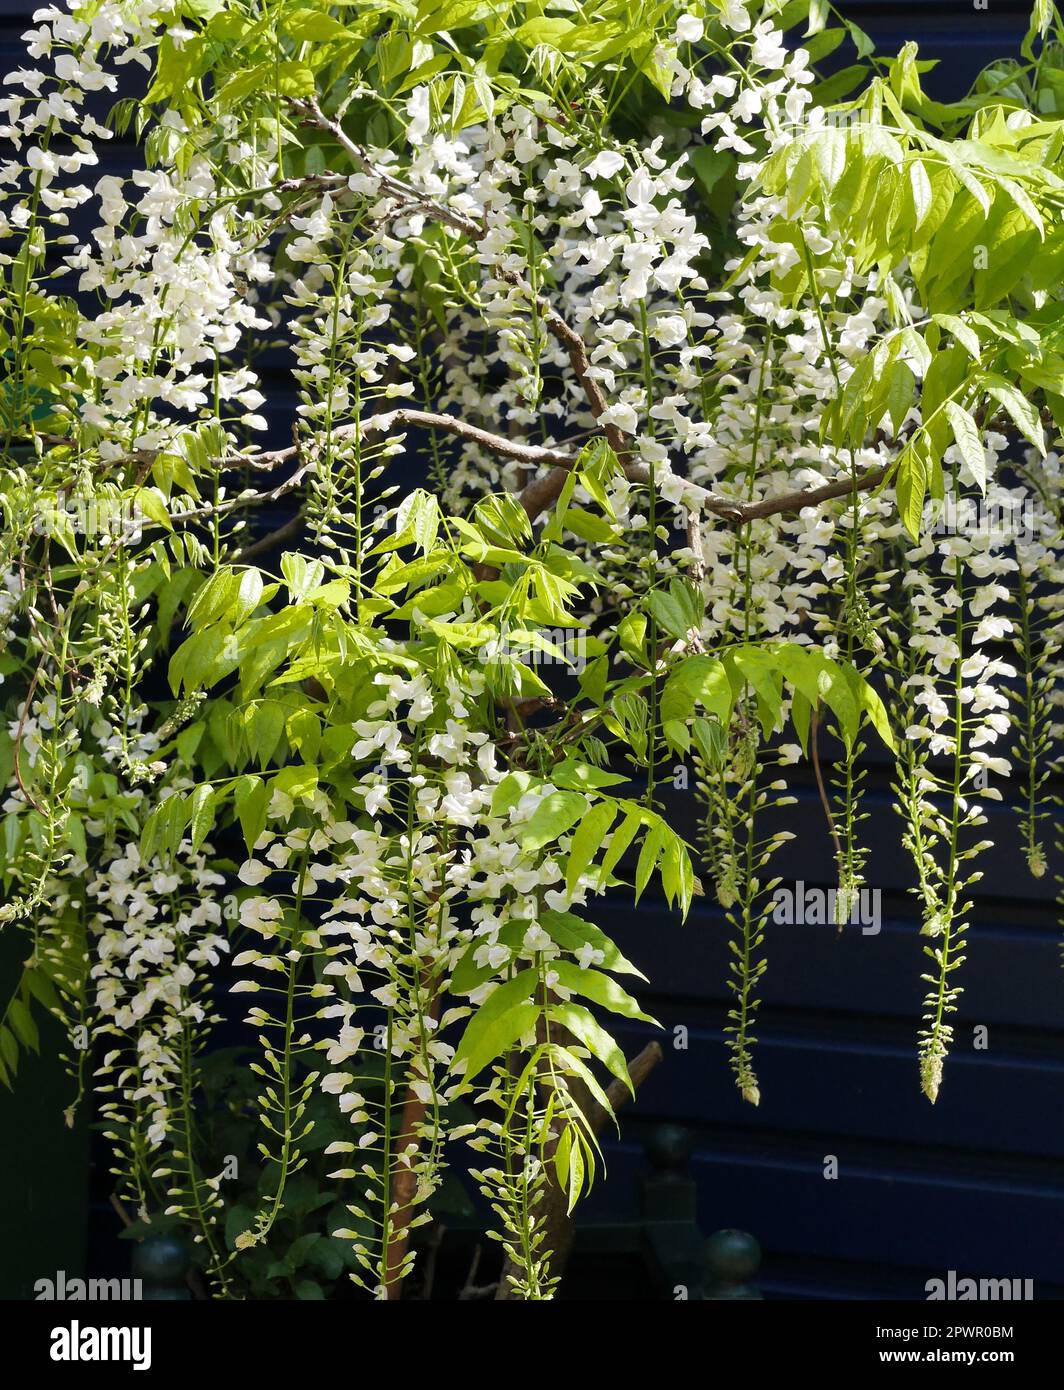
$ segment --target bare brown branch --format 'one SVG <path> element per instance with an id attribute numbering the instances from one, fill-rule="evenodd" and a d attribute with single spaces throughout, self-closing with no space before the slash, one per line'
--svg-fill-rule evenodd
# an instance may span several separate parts
<path id="1" fill-rule="evenodd" d="M 814 488 L 800 489 L 768 497 L 750 504 L 727 498 L 688 482 L 684 483 L 683 504 L 690 511 L 705 511 L 719 516 L 726 521 L 739 524 L 780 514 L 799 511 L 826 501 L 849 495 L 855 489 L 859 492 L 871 491 L 887 478 L 895 464 L 891 463 L 861 475 L 856 480 L 846 477 Z M 645 466 L 636 465 L 626 469 L 626 476 L 633 482 L 646 483 L 650 482 L 650 472 Z"/>

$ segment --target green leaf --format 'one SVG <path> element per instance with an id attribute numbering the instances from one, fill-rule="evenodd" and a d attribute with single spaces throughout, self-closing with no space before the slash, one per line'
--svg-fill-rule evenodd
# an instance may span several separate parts
<path id="1" fill-rule="evenodd" d="M 173 531 L 173 527 L 166 503 L 160 491 L 154 488 L 143 487 L 136 494 L 136 504 L 144 515 L 150 520 L 154 521 L 168 531 Z"/>
<path id="2" fill-rule="evenodd" d="M 1008 379 L 994 375 L 986 377 L 986 392 L 1003 407 L 1025 438 L 1036 447 L 1042 457 L 1046 456 L 1045 438 L 1038 411 Z"/>
<path id="3" fill-rule="evenodd" d="M 553 1158 L 555 1177 L 558 1186 L 564 1190 L 568 1189 L 574 1131 L 572 1126 L 566 1126 L 563 1130 L 556 1145 Z"/>
<path id="4" fill-rule="evenodd" d="M 982 493 L 986 491 L 986 470 L 985 453 L 978 426 L 972 416 L 955 401 L 951 400 L 945 403 L 944 409 L 951 426 L 957 446 L 974 480 Z"/>
<path id="5" fill-rule="evenodd" d="M 316 89 L 315 76 L 312 68 L 306 64 L 295 61 L 282 61 L 275 66 L 273 73 L 277 91 L 283 96 L 301 98 L 314 97 Z"/>
<path id="6" fill-rule="evenodd" d="M 470 1081 L 487 1065 L 533 1028 L 540 1013 L 539 1005 L 526 1002 L 534 992 L 539 982 L 539 971 L 527 968 L 496 988 L 478 1008 L 470 1020 L 456 1049 L 454 1061 L 466 1063 L 465 1079 Z"/>
<path id="7" fill-rule="evenodd" d="M 701 653 L 684 659 L 667 678 L 660 701 L 660 715 L 663 720 L 685 720 L 691 717 L 697 706 L 701 706 L 726 724 L 730 720 L 733 692 L 722 662 L 716 658 Z"/>
<path id="8" fill-rule="evenodd" d="M 846 24 L 853 42 L 856 48 L 859 58 L 864 58 L 872 55 L 875 51 L 875 43 L 867 33 L 851 20 L 845 20 Z"/>
<path id="9" fill-rule="evenodd" d="M 271 787 L 287 795 L 296 801 L 312 797 L 318 786 L 318 770 L 315 766 L 291 765 L 283 768 L 272 778 Z"/>
<path id="10" fill-rule="evenodd" d="M 434 545 L 437 536 L 441 518 L 438 501 L 434 495 L 421 489 L 415 489 L 401 502 L 396 515 L 396 530 L 399 535 L 409 535 L 418 549 L 427 555 Z M 527 518 L 522 509 L 518 508 L 526 524 Z"/>
<path id="11" fill-rule="evenodd" d="M 900 336 L 905 347 L 912 359 L 919 369 L 920 374 L 926 376 L 932 365 L 932 354 L 923 336 L 914 327 L 908 326 L 901 331 Z"/>
<path id="12" fill-rule="evenodd" d="M 909 182 L 914 218 L 913 229 L 918 230 L 931 210 L 933 199 L 932 186 L 925 167 L 921 161 L 915 160 L 909 164 Z"/>
<path id="13" fill-rule="evenodd" d="M 258 569 L 250 568 L 241 573 L 237 586 L 232 613 L 234 624 L 239 625 L 252 615 L 261 602 L 264 590 L 262 577 Z"/>
<path id="14" fill-rule="evenodd" d="M 0 1025 L 0 1057 L 13 1076 L 17 1072 L 19 1056 L 19 1050 L 14 1035 L 6 1028 Z"/>
<path id="15" fill-rule="evenodd" d="M 257 758 L 260 768 L 265 769 L 277 750 L 285 725 L 285 708 L 277 700 L 266 698 L 259 701 L 251 708 L 247 728 L 248 743 L 253 755 Z"/>
<path id="16" fill-rule="evenodd" d="M 29 1048 L 35 1053 L 39 1052 L 39 1034 L 38 1029 L 29 1009 L 20 997 L 12 997 L 8 1007 L 8 1018 L 14 1032 L 23 1045 Z"/>
<path id="17" fill-rule="evenodd" d="M 520 841 L 522 848 L 527 851 L 537 850 L 553 842 L 573 826 L 587 810 L 588 804 L 586 797 L 574 791 L 557 791 L 547 796 L 536 809 L 528 823 L 521 828 Z"/>
<path id="18" fill-rule="evenodd" d="M 580 824 L 572 838 L 568 863 L 566 869 L 566 884 L 570 893 L 575 893 L 581 877 L 589 867 L 602 844 L 620 809 L 615 802 L 604 800 L 594 806 Z"/>
<path id="19" fill-rule="evenodd" d="M 509 0 L 441 0 L 419 0 L 416 19 L 419 34 L 435 35 L 445 30 L 455 30 L 482 22 L 492 17 L 505 18 L 510 8 Z"/>
<path id="20" fill-rule="evenodd" d="M 242 71 L 227 81 L 218 93 L 216 99 L 222 107 L 233 107 L 253 92 L 268 90 L 273 72 L 273 65 L 269 63 L 260 63 Z"/>
<path id="21" fill-rule="evenodd" d="M 39 969 L 27 969 L 25 976 L 25 982 L 30 995 L 34 998 L 47 1010 L 58 1008 L 60 1004 L 59 996 L 51 980 Z"/>
<path id="22" fill-rule="evenodd" d="M 319 560 L 310 560 L 299 553 L 287 552 L 281 558 L 281 571 L 287 583 L 292 601 L 297 602 L 322 583 L 325 574 L 324 565 Z"/>
<path id="23" fill-rule="evenodd" d="M 813 139 L 812 146 L 814 162 L 824 188 L 829 192 L 838 184 L 846 168 L 847 148 L 846 132 L 836 127 L 829 126 L 818 131 Z"/>
<path id="24" fill-rule="evenodd" d="M 294 1269 L 305 1263 L 311 1249 L 323 1238 L 320 1232 L 312 1231 L 304 1233 L 296 1238 L 289 1247 L 285 1257 L 286 1262 Z"/>
<path id="25" fill-rule="evenodd" d="M 703 611 L 700 595 L 693 585 L 674 579 L 670 583 L 668 590 L 656 589 L 648 595 L 647 602 L 651 612 L 661 628 L 676 639 L 686 639 L 692 630 L 699 625 Z"/>
<path id="26" fill-rule="evenodd" d="M 819 649 L 791 643 L 771 649 L 771 655 L 787 682 L 795 689 L 801 692 L 812 705 L 816 705 L 820 697 L 819 674 L 825 660 Z"/>
<path id="27" fill-rule="evenodd" d="M 665 843 L 665 827 L 661 822 L 652 826 L 645 837 L 637 863 L 635 879 L 635 901 L 638 902 L 649 881 Z"/>
<path id="28" fill-rule="evenodd" d="M 323 11 L 310 9 L 299 9 L 283 17 L 282 22 L 285 31 L 299 42 L 326 42 L 335 38 L 347 37 L 348 31 L 345 25 Z"/>
<path id="29" fill-rule="evenodd" d="M 951 314 L 938 314 L 934 316 L 936 322 L 949 331 L 953 336 L 966 350 L 975 362 L 979 363 L 981 355 L 981 344 L 978 336 L 972 328 L 961 319 Z"/>
<path id="30" fill-rule="evenodd" d="M 894 361 L 891 365 L 886 396 L 886 406 L 895 435 L 898 434 L 913 403 L 915 388 L 915 377 L 909 365 L 902 361 Z"/>
<path id="31" fill-rule="evenodd" d="M 847 749 L 851 748 L 859 728 L 860 708 L 850 682 L 843 668 L 825 658 L 818 679 L 818 684 L 821 697 L 835 715 L 838 731 Z"/>
<path id="32" fill-rule="evenodd" d="M 633 660 L 636 664 L 645 668 L 650 664 L 646 644 L 647 619 L 645 614 L 638 610 L 633 610 L 626 614 L 617 627 L 617 638 L 623 652 Z"/>
<path id="33" fill-rule="evenodd" d="M 339 1279 L 344 1270 L 345 1266 L 341 1243 L 331 1238 L 323 1238 L 309 1251 L 308 1262 L 322 1273 L 324 1278 L 331 1281 Z"/>
<path id="34" fill-rule="evenodd" d="M 733 169 L 735 165 L 734 157 L 727 150 L 718 150 L 708 145 L 698 145 L 687 149 L 688 161 L 700 189 L 707 200 L 724 175 Z"/>
<path id="35" fill-rule="evenodd" d="M 599 873 L 598 886 L 600 891 L 607 886 L 611 875 L 619 861 L 634 839 L 643 821 L 641 808 L 634 807 L 627 812 L 624 819 L 613 832 L 610 844 L 603 858 Z"/>
<path id="36" fill-rule="evenodd" d="M 567 529 L 580 538 L 593 543 L 608 543 L 614 539 L 616 529 L 604 518 L 581 508 L 571 506 L 565 511 L 564 523 Z"/>
<path id="37" fill-rule="evenodd" d="M 562 1024 L 598 1060 L 603 1063 L 615 1077 L 623 1082 L 634 1095 L 634 1089 L 623 1052 L 617 1043 L 597 1022 L 585 1007 L 571 1003 L 552 1004 L 548 1010 L 548 1017 Z"/>
<path id="38" fill-rule="evenodd" d="M 317 758 L 321 742 L 321 722 L 318 717 L 312 710 L 304 708 L 296 710 L 288 716 L 285 726 L 287 740 L 293 752 L 299 752 L 304 762 L 314 762 Z"/>
<path id="39" fill-rule="evenodd" d="M 213 574 L 199 590 L 188 609 L 188 621 L 193 628 L 202 629 L 217 621 L 228 609 L 237 589 L 237 581 L 231 569 L 221 568 Z"/>
<path id="40" fill-rule="evenodd" d="M 631 779 L 620 774 L 612 773 L 584 762 L 570 753 L 551 769 L 550 776 L 555 785 L 564 789 L 579 790 L 583 789 L 592 790 L 623 783 Z"/>
<path id="41" fill-rule="evenodd" d="M 1040 213 L 1020 183 L 1008 178 L 999 178 L 999 185 L 1006 193 L 1015 205 L 1034 226 L 1037 230 L 1041 240 L 1045 241 L 1045 225 Z"/>
<path id="42" fill-rule="evenodd" d="M 927 461 L 922 448 L 915 436 L 899 456 L 895 482 L 896 499 L 900 516 L 909 535 L 915 540 L 919 537 L 929 479 Z"/>
<path id="43" fill-rule="evenodd" d="M 514 34 L 514 40 L 528 47 L 542 44 L 557 49 L 564 49 L 566 37 L 575 26 L 571 20 L 541 16 L 521 24 Z"/>
<path id="44" fill-rule="evenodd" d="M 837 49 L 845 38 L 847 31 L 843 28 L 823 29 L 817 34 L 813 36 L 804 45 L 811 63 L 818 63 Z"/>
<path id="45" fill-rule="evenodd" d="M 894 752 L 896 745 L 886 709 L 880 697 L 864 676 L 848 663 L 844 663 L 844 669 L 856 694 L 858 702 L 876 731 L 888 749 Z"/>
<path id="46" fill-rule="evenodd" d="M 618 948 L 600 928 L 570 912 L 543 910 L 539 916 L 540 925 L 556 942 L 572 954 L 577 953 L 583 945 L 589 944 L 603 956 L 599 963 L 600 968 L 616 974 L 629 974 L 645 980 L 646 976 L 620 952 Z"/>
<path id="47" fill-rule="evenodd" d="M 1054 12 L 1053 0 L 1034 0 L 1028 31 L 1021 46 L 1022 56 L 1029 61 L 1035 61 L 1034 43 L 1037 38 L 1044 40 L 1051 26 Z"/>
<path id="48" fill-rule="evenodd" d="M 529 789 L 532 783 L 531 775 L 519 769 L 508 774 L 498 783 L 492 796 L 491 813 L 493 818 L 505 816 L 521 799 Z"/>
<path id="49" fill-rule="evenodd" d="M 379 36 L 376 42 L 376 57 L 378 71 L 383 82 L 388 85 L 408 70 L 413 50 L 410 36 L 393 29 Z"/>
<path id="50" fill-rule="evenodd" d="M 816 103 L 823 107 L 829 107 L 845 98 L 867 78 L 867 67 L 863 64 L 856 64 L 847 67 L 833 74 L 822 82 L 816 84 L 811 90 Z"/>
<path id="51" fill-rule="evenodd" d="M 187 766 L 191 766 L 192 761 L 206 731 L 206 724 L 201 720 L 187 727 L 177 735 L 175 742 L 179 757 Z"/>
<path id="52" fill-rule="evenodd" d="M 247 850 L 250 855 L 258 838 L 262 834 L 266 824 L 266 812 L 268 796 L 266 786 L 261 778 L 251 775 L 244 775 L 239 778 L 236 784 L 234 796 L 234 804 Z"/>
<path id="53" fill-rule="evenodd" d="M 165 857 L 172 861 L 177 854 L 188 819 L 189 809 L 188 802 L 179 794 L 173 794 L 166 799 L 160 809 L 161 850 L 165 853 Z"/>
<path id="54" fill-rule="evenodd" d="M 670 905 L 678 904 L 684 917 L 688 914 L 694 891 L 694 874 L 687 846 L 666 827 L 665 844 L 661 862 L 661 879 L 666 898 Z"/>
<path id="55" fill-rule="evenodd" d="M 197 786 L 191 797 L 189 822 L 191 845 L 193 853 L 199 849 L 214 824 L 216 799 L 214 789 L 208 782 Z"/>
<path id="56" fill-rule="evenodd" d="M 740 679 L 734 683 L 740 689 L 746 680 L 757 694 L 759 718 L 766 736 L 778 725 L 782 707 L 782 688 L 777 664 L 772 653 L 750 644 L 731 649 L 726 655 L 726 663 L 738 672 Z"/>
<path id="57" fill-rule="evenodd" d="M 562 987 L 624 1017 L 655 1023 L 655 1019 L 642 1011 L 635 1000 L 615 981 L 608 976 L 594 969 L 583 969 L 572 963 L 560 960 L 551 962 L 550 968 L 557 976 Z"/>

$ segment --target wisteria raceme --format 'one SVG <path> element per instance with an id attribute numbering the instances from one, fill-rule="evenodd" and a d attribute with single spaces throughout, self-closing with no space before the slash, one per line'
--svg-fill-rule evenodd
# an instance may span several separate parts
<path id="1" fill-rule="evenodd" d="M 195 1085 L 195 1058 L 212 1024 L 218 1021 L 211 1002 L 211 975 L 229 949 L 220 904 L 213 891 L 225 880 L 209 863 L 210 845 L 199 855 L 186 853 L 169 869 L 157 859 L 144 864 L 135 842 L 102 856 L 98 873 L 86 882 L 93 1019 L 91 1042 L 105 1050 L 95 1075 L 100 1107 L 116 1157 L 117 1188 L 143 1214 L 154 1200 L 164 1200 L 164 1210 L 182 1211 L 196 1203 L 202 1228 L 194 1230 L 195 1239 L 209 1241 L 217 1199 L 192 1158 L 193 1128 L 190 1095 Z M 166 1187 L 163 1178 L 180 1179 L 184 1185 Z"/>

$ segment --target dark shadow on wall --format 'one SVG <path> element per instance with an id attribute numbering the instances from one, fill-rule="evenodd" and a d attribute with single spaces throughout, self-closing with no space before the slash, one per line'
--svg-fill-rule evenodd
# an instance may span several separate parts
<path id="1" fill-rule="evenodd" d="M 21 1049 L 14 1092 L 0 1088 L 0 1299 L 33 1299 L 36 1280 L 55 1279 L 60 1270 L 70 1277 L 86 1276 L 86 1220 L 89 1180 L 89 1133 L 84 1118 L 68 1129 L 62 1114 L 72 1099 L 74 1086 L 57 1057 L 66 1040 L 57 1023 L 39 1011 L 35 1014 L 40 1026 L 40 1053 Z M 27 937 L 9 928 L 0 934 L 0 980 L 7 982 L 17 979 L 20 964 L 27 951 Z"/>

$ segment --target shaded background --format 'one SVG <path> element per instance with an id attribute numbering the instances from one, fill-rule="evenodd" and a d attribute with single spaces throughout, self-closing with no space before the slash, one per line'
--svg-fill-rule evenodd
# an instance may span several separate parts
<path id="1" fill-rule="evenodd" d="M 759 1285 L 768 1297 L 923 1298 L 925 1282 L 954 1268 L 961 1276 L 1034 1279 L 1037 1298 L 1064 1296 L 1064 1105 L 1064 991 L 1052 877 L 1033 881 L 1023 861 L 1015 818 L 990 802 L 988 834 L 997 844 L 979 863 L 985 874 L 971 926 L 953 1049 L 939 1101 L 933 1108 L 920 1093 L 915 1051 L 924 963 L 885 765 L 871 770 L 866 800 L 869 886 L 882 890 L 883 931 L 866 937 L 855 927 L 768 925 L 757 1060 L 763 1098 L 757 1110 L 739 1101 L 723 1045 L 727 954 L 724 915 L 706 898 L 682 927 L 653 896 L 634 908 L 618 899 L 599 917 L 652 982 L 640 993 L 646 1008 L 665 1024 L 665 1058 L 624 1118 L 623 1139 L 608 1148 L 609 1177 L 592 1192 L 581 1222 L 634 1217 L 645 1137 L 664 1120 L 690 1129 L 701 1224 L 706 1232 L 731 1225 L 754 1233 L 766 1252 Z M 121 1273 L 127 1246 L 119 1245 L 102 1150 L 89 1151 L 87 1131 L 61 1127 L 68 1084 L 45 1053 L 23 1056 L 17 1094 L 0 1093 L 0 1297 L 28 1297 L 37 1277 L 87 1272 L 96 1275 Z M 985 12 L 966 0 L 901 4 L 875 0 L 842 0 L 840 7 L 890 53 L 910 38 L 941 65 L 924 83 L 939 98 L 959 97 L 986 62 L 1018 51 L 1030 11 L 1029 0 L 991 0 Z M 830 843 L 809 769 L 793 769 L 798 804 L 787 812 L 787 826 L 800 835 L 772 863 L 787 884 L 801 878 L 809 888 L 833 886 Z M 0 68 L 4 73 L 24 62 L 19 37 L 35 6 L 28 0 L 0 0 Z M 280 361 L 265 377 L 272 434 L 285 441 L 295 401 Z M 696 802 L 678 791 L 667 809 L 679 831 L 694 840 Z M 0 936 L 0 980 L 8 980 L 23 938 Z M 118 144 L 108 147 L 99 173 L 123 171 L 133 157 Z M 623 1036 L 630 1054 L 655 1034 L 626 1024 Z M 971 1045 L 977 1024 L 990 1030 L 986 1052 Z M 838 1180 L 822 1176 L 828 1155 L 838 1159 Z M 686 1049 L 672 1047 L 674 1026 L 687 1029 Z M 262 514 L 257 523 L 267 531 L 286 518 Z"/>

